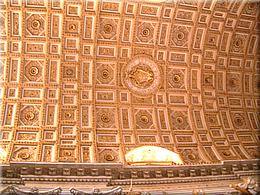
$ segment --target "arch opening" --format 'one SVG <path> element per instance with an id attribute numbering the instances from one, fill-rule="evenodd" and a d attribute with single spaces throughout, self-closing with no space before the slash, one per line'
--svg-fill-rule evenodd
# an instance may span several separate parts
<path id="1" fill-rule="evenodd" d="M 156 146 L 142 146 L 133 149 L 126 154 L 125 157 L 127 163 L 131 165 L 172 165 L 176 164 L 179 165 L 183 164 L 183 162 L 180 156 L 176 153 L 164 148 Z"/>

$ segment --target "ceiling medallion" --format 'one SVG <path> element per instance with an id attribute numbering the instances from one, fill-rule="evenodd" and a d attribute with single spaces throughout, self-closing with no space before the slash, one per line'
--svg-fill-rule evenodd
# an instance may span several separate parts
<path id="1" fill-rule="evenodd" d="M 39 73 L 39 69 L 35 66 L 32 66 L 30 69 L 30 74 L 31 76 L 35 76 Z"/>
<path id="2" fill-rule="evenodd" d="M 149 123 L 149 119 L 146 115 L 142 115 L 140 118 L 140 122 L 145 123 L 145 124 Z"/>
<path id="3" fill-rule="evenodd" d="M 111 154 L 107 154 L 106 153 L 105 158 L 107 161 L 111 161 L 115 160 L 115 157 Z"/>
<path id="4" fill-rule="evenodd" d="M 142 31 L 142 36 L 146 37 L 150 35 L 150 30 L 147 28 Z"/>
<path id="5" fill-rule="evenodd" d="M 178 74 L 174 74 L 172 79 L 174 79 L 172 80 L 176 83 L 179 83 L 181 80 L 181 76 Z"/>
<path id="6" fill-rule="evenodd" d="M 70 24 L 69 27 L 70 30 L 76 30 L 76 25 L 74 24 Z"/>
<path id="7" fill-rule="evenodd" d="M 234 122 L 237 124 L 235 125 L 242 126 L 244 125 L 244 118 L 240 115 L 238 115 L 234 117 Z"/>
<path id="8" fill-rule="evenodd" d="M 35 114 L 31 111 L 25 114 L 25 119 L 29 121 L 31 121 L 35 118 Z"/>
<path id="9" fill-rule="evenodd" d="M 106 79 L 109 78 L 110 75 L 109 70 L 104 69 L 102 72 L 102 78 Z"/>
<path id="10" fill-rule="evenodd" d="M 109 34 L 113 32 L 113 26 L 111 24 L 108 24 L 104 25 L 104 32 L 107 34 Z"/>
<path id="11" fill-rule="evenodd" d="M 183 118 L 182 117 L 178 117 L 177 116 L 176 121 L 178 124 L 182 124 L 183 122 Z"/>
<path id="12" fill-rule="evenodd" d="M 129 62 L 123 70 L 122 79 L 129 90 L 136 94 L 136 95 L 145 96 L 154 94 L 159 88 L 161 80 L 161 76 L 160 71 L 156 63 L 149 58 L 150 57 L 142 56 L 136 56 L 134 59 Z"/>
<path id="13" fill-rule="evenodd" d="M 27 152 L 23 152 L 18 154 L 18 158 L 20 158 L 24 160 L 25 160 L 29 159 L 31 155 Z"/>
<path id="14" fill-rule="evenodd" d="M 108 115 L 106 114 L 102 114 L 101 116 L 101 120 L 106 123 L 110 122 L 110 119 Z"/>
<path id="15" fill-rule="evenodd" d="M 35 20 L 33 21 L 31 26 L 33 27 L 31 28 L 38 29 L 39 29 L 41 24 L 40 23 L 39 21 Z"/>

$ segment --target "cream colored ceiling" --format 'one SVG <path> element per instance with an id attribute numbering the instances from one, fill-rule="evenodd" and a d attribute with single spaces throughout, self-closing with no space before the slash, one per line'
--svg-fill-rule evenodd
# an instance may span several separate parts
<path id="1" fill-rule="evenodd" d="M 21 1 L 10 0 L 4 2 L 0 13 L 1 29 L 1 68 L 2 72 L 1 145 L 6 154 L 5 162 L 35 161 L 52 162 L 117 162 L 124 163 L 126 151 L 142 145 L 154 145 L 163 147 L 180 154 L 185 163 L 218 162 L 223 160 L 256 158 L 259 141 L 259 116 L 257 112 L 260 102 L 258 97 L 259 87 L 257 76 L 260 67 L 259 54 L 259 15 L 256 3 L 250 3 L 246 1 L 197 2 L 193 1 L 180 1 L 173 3 L 155 3 L 127 1 L 35 1 L 31 0 Z"/>

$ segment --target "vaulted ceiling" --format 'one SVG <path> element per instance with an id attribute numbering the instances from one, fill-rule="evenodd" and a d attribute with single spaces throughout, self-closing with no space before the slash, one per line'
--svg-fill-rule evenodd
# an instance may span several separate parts
<path id="1" fill-rule="evenodd" d="M 1 1 L 0 22 L 2 27 L 0 31 L 1 39 L 1 68 L 2 76 L 1 135 L 2 159 L 3 163 L 28 161 L 57 162 L 113 162 L 124 163 L 126 152 L 141 145 L 151 145 L 160 146 L 180 154 L 185 163 L 219 162 L 225 160 L 253 159 L 258 157 L 260 115 L 258 111 L 260 104 L 258 95 L 260 87 L 258 77 L 260 65 L 259 54 L 259 4 L 247 1 L 190 1 L 182 0 L 173 2 L 117 1 L 36 1 L 32 0 L 22 1 Z"/>

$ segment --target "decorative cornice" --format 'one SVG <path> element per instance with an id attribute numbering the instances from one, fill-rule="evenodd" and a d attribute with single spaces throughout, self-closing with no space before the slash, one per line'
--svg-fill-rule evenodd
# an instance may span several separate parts
<path id="1" fill-rule="evenodd" d="M 124 166 L 120 164 L 53 164 L 13 163 L 9 165 L 1 165 L 3 181 L 0 181 L 4 184 L 12 184 L 23 183 L 29 181 L 42 182 L 40 181 L 55 182 L 100 182 L 107 183 L 107 185 L 128 185 L 132 178 L 134 184 L 179 183 L 197 181 L 195 182 L 206 181 L 216 181 L 219 177 L 222 180 L 227 180 L 239 178 L 242 176 L 249 176 L 259 174 L 259 160 L 245 160 L 243 161 L 226 161 L 219 164 L 184 165 L 182 166 Z"/>

